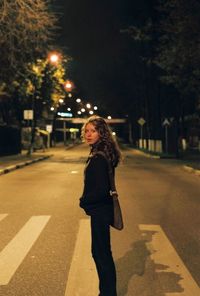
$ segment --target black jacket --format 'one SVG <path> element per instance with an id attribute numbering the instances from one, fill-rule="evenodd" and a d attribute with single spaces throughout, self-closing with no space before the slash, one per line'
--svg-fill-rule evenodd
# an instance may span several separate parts
<path id="1" fill-rule="evenodd" d="M 80 199 L 80 207 L 85 210 L 86 214 L 91 215 L 98 213 L 103 213 L 108 210 L 108 208 L 112 207 L 113 201 L 110 195 L 110 185 L 108 169 L 108 162 L 103 156 L 99 154 L 95 154 L 95 155 L 89 158 L 86 165 L 84 173 L 84 188 L 82 196 Z"/>

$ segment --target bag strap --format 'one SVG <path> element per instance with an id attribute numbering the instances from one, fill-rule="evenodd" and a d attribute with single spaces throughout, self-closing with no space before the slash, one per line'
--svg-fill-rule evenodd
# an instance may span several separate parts
<path id="1" fill-rule="evenodd" d="M 106 160 L 108 164 L 108 168 L 109 178 L 111 190 L 110 191 L 110 195 L 113 197 L 118 197 L 118 194 L 116 188 L 115 181 L 113 173 L 113 169 L 110 162 L 106 156 L 106 154 L 102 151 L 98 151 L 94 154 L 98 154 L 103 156 Z"/>

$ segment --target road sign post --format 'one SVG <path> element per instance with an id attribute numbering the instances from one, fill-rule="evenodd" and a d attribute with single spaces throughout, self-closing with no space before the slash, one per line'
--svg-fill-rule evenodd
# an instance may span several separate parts
<path id="1" fill-rule="evenodd" d="M 141 142 L 142 146 L 141 144 L 142 147 L 140 148 L 144 148 L 144 147 L 143 143 L 144 145 L 143 140 L 143 126 L 146 122 L 144 118 L 141 117 L 138 121 L 138 123 L 140 126 L 140 136 Z"/>
<path id="2" fill-rule="evenodd" d="M 168 153 L 168 128 L 170 124 L 169 120 L 166 118 L 165 119 L 163 122 L 163 126 L 165 127 L 165 152 Z"/>

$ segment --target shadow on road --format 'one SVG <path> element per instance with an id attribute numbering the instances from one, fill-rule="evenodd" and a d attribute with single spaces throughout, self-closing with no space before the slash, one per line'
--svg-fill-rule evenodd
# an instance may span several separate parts
<path id="1" fill-rule="evenodd" d="M 137 241 L 132 244 L 132 249 L 126 253 L 124 257 L 119 258 L 115 263 L 116 264 L 116 268 L 119 280 L 118 283 L 118 295 L 121 296 L 125 296 L 128 291 L 128 285 L 131 278 L 135 275 L 143 275 L 145 271 L 145 263 L 150 253 L 147 249 L 144 240 L 139 240 L 141 241 Z"/>
<path id="2" fill-rule="evenodd" d="M 161 264 L 155 264 L 153 260 L 151 260 L 149 251 L 146 245 L 151 239 L 154 233 L 149 234 L 148 240 L 140 240 L 133 243 L 130 250 L 122 257 L 115 262 L 116 266 L 118 281 L 118 296 L 164 296 L 168 293 L 179 293 L 183 292 L 183 288 L 178 284 L 181 279 L 180 275 L 176 274 L 172 272 L 168 272 L 165 270 L 169 267 Z M 139 281 L 135 290 L 130 295 L 128 292 L 129 283 L 133 276 L 137 276 L 141 277 L 145 275 L 145 269 L 148 265 L 148 274 L 144 279 Z"/>

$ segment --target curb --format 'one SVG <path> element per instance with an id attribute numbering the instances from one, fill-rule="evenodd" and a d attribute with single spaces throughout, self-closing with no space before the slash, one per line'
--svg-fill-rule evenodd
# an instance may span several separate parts
<path id="1" fill-rule="evenodd" d="M 184 170 L 185 170 L 190 173 L 192 173 L 198 176 L 200 176 L 200 170 L 196 169 L 193 168 L 187 165 L 183 165 Z"/>
<path id="2" fill-rule="evenodd" d="M 137 153 L 142 155 L 148 158 L 160 159 L 161 157 L 159 155 L 155 155 L 148 153 L 145 152 L 138 149 L 134 149 L 136 152 L 137 150 Z"/>
<path id="3" fill-rule="evenodd" d="M 0 175 L 3 175 L 13 171 L 17 169 L 19 169 L 34 163 L 47 159 L 53 156 L 53 155 L 54 154 L 50 155 L 39 157 L 35 159 L 31 160 L 28 160 L 24 162 L 19 163 L 15 165 L 11 165 L 5 168 L 0 170 Z"/>

